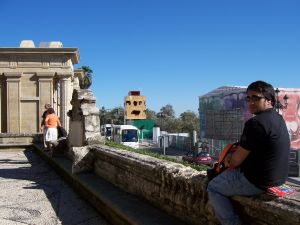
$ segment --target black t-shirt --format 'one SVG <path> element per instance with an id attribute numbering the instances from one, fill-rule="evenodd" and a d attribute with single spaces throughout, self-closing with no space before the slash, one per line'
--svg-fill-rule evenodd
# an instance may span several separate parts
<path id="1" fill-rule="evenodd" d="M 290 152 L 290 143 L 289 136 L 285 122 L 280 114 L 279 114 L 273 109 L 269 109 L 260 113 L 246 122 L 240 142 L 241 147 L 245 148 L 247 150 L 251 152 L 241 165 L 241 170 L 249 181 L 260 188 L 264 188 L 272 186 L 277 186 L 282 184 L 287 180 Z"/>

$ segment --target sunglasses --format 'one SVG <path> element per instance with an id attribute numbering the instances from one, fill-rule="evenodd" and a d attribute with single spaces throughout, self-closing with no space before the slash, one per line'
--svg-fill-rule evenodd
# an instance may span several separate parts
<path id="1" fill-rule="evenodd" d="M 246 97 L 246 101 L 248 102 L 252 101 L 250 102 L 257 102 L 266 97 L 262 96 L 252 95 L 253 96 L 248 96 Z"/>

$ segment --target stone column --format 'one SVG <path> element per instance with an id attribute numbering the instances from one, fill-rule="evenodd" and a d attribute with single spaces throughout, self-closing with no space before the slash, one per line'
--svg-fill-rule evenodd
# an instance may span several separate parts
<path id="1" fill-rule="evenodd" d="M 7 133 L 20 133 L 20 83 L 20 79 L 23 73 L 19 72 L 7 72 L 3 74 L 6 76 L 6 92 L 7 112 Z"/>
<path id="2" fill-rule="evenodd" d="M 44 110 L 44 105 L 47 103 L 51 104 L 53 108 L 53 84 L 54 72 L 39 72 L 36 74 L 38 78 L 39 102 L 39 124 L 41 124 L 41 116 L 45 109 Z"/>
<path id="3" fill-rule="evenodd" d="M 67 115 L 68 111 L 71 110 L 72 107 L 71 107 L 72 91 L 71 78 L 72 74 L 61 74 L 57 76 L 60 78 L 60 92 L 61 90 L 60 99 L 60 120 L 62 124 L 62 125 L 68 132 L 69 128 L 69 119 Z"/>
<path id="4" fill-rule="evenodd" d="M 2 74 L 0 74 L 0 133 L 4 132 L 2 130 Z"/>

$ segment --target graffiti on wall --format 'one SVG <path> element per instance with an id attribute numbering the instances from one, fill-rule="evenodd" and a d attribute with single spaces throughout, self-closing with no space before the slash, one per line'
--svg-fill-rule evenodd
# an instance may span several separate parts
<path id="1" fill-rule="evenodd" d="M 284 95 L 287 94 L 288 98 L 288 105 L 286 109 L 282 110 L 282 115 L 286 123 L 290 137 L 291 143 L 291 148 L 294 149 L 300 149 L 300 93 L 296 91 L 292 92 L 287 92 L 281 91 L 279 97 L 281 102 L 282 100 Z"/>

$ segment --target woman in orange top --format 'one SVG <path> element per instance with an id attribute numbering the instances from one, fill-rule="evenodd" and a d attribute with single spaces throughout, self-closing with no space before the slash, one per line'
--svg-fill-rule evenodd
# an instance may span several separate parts
<path id="1" fill-rule="evenodd" d="M 58 139 L 58 137 L 57 126 L 61 126 L 59 119 L 55 113 L 54 109 L 52 108 L 47 109 L 47 111 L 48 114 L 45 120 L 45 124 L 47 128 L 45 139 L 46 141 L 48 151 L 50 151 L 54 142 Z"/>

